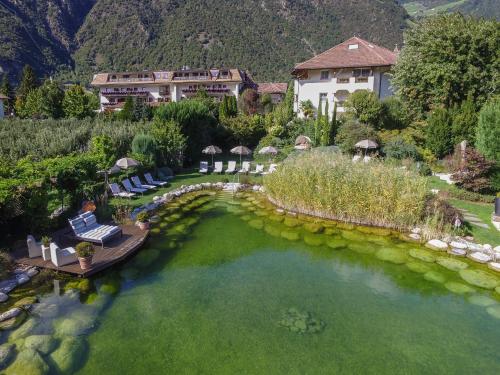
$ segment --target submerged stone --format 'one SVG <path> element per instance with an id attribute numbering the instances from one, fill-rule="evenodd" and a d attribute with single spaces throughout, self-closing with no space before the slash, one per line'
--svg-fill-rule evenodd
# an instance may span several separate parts
<path id="1" fill-rule="evenodd" d="M 50 335 L 32 335 L 34 336 L 29 336 L 24 339 L 24 348 L 27 349 L 35 350 L 44 355 L 48 354 L 55 349 L 57 343 L 55 339 Z"/>
<path id="2" fill-rule="evenodd" d="M 291 217 L 285 217 L 284 222 L 283 222 L 285 226 L 290 227 L 296 227 L 300 225 L 301 223 L 301 221 L 295 218 Z"/>
<path id="3" fill-rule="evenodd" d="M 493 306 L 487 307 L 487 309 L 486 310 L 488 314 L 497 319 L 500 319 L 500 305 L 495 305 L 497 306 Z"/>
<path id="4" fill-rule="evenodd" d="M 419 262 L 415 261 L 411 261 L 407 263 L 406 264 L 407 268 L 414 272 L 419 273 L 426 273 L 430 271 L 430 267 L 424 263 Z"/>
<path id="5" fill-rule="evenodd" d="M 144 249 L 136 256 L 134 260 L 134 264 L 138 266 L 140 268 L 146 268 L 150 265 L 159 257 L 160 253 L 160 251 L 156 249 Z"/>
<path id="6" fill-rule="evenodd" d="M 285 230 L 281 232 L 281 237 L 291 241 L 296 241 L 300 239 L 300 236 L 298 232 L 294 231 Z"/>
<path id="7" fill-rule="evenodd" d="M 54 322 L 55 331 L 57 336 L 61 337 L 68 336 L 77 336 L 85 334 L 89 332 L 94 326 L 94 318 L 90 314 L 83 312 L 74 313 L 67 317 L 61 319 Z"/>
<path id="8" fill-rule="evenodd" d="M 324 231 L 325 235 L 330 235 L 328 236 L 339 234 L 340 232 L 340 230 L 334 227 L 326 227 Z"/>
<path id="9" fill-rule="evenodd" d="M 81 279 L 77 280 L 72 280 L 67 282 L 64 288 L 66 290 L 68 290 L 73 289 L 78 290 L 83 293 L 87 293 L 89 292 L 91 287 L 90 280 L 88 279 Z"/>
<path id="10" fill-rule="evenodd" d="M 87 346 L 86 341 L 80 337 L 67 337 L 62 340 L 60 346 L 49 356 L 61 374 L 62 373 L 74 373 L 78 368 L 82 361 L 86 356 Z"/>
<path id="11" fill-rule="evenodd" d="M 376 249 L 374 248 L 372 244 L 368 243 L 350 242 L 349 241 L 347 247 L 351 250 L 361 254 L 371 254 L 375 253 Z"/>
<path id="12" fill-rule="evenodd" d="M 460 277 L 470 284 L 476 286 L 487 289 L 493 289 L 499 285 L 499 280 L 495 277 L 481 270 L 473 269 L 467 269 L 459 271 Z"/>
<path id="13" fill-rule="evenodd" d="M 409 251 L 409 255 L 414 258 L 421 260 L 425 262 L 431 263 L 436 261 L 436 256 L 428 251 L 421 249 L 412 249 L 410 250 Z"/>
<path id="14" fill-rule="evenodd" d="M 309 234 L 305 234 L 304 237 L 304 242 L 309 245 L 312 246 L 319 246 L 323 244 L 324 243 L 324 239 L 323 237 L 319 235 Z"/>
<path id="15" fill-rule="evenodd" d="M 469 297 L 468 301 L 473 304 L 479 306 L 485 307 L 492 306 L 497 304 L 497 301 L 489 297 L 482 295 L 473 295 Z"/>
<path id="16" fill-rule="evenodd" d="M 438 264 L 450 270 L 455 271 L 459 271 L 467 268 L 468 264 L 462 261 L 456 259 L 443 257 L 439 257 L 436 261 Z"/>
<path id="17" fill-rule="evenodd" d="M 303 334 L 312 334 L 319 333 L 325 328 L 326 324 L 319 319 L 315 318 L 312 314 L 308 312 L 302 313 L 295 308 L 291 308 L 282 313 L 282 319 L 278 321 L 279 325 L 286 328 L 290 331 L 294 333 Z"/>
<path id="18" fill-rule="evenodd" d="M 15 360 L 5 371 L 5 375 L 46 375 L 49 371 L 49 367 L 40 355 L 34 350 L 27 349 L 20 352 L 17 356 Z"/>
<path id="19" fill-rule="evenodd" d="M 449 290 L 454 293 L 459 294 L 463 294 L 470 293 L 474 292 L 474 289 L 467 285 L 462 283 L 456 282 L 446 282 L 444 286 Z"/>
<path id="20" fill-rule="evenodd" d="M 444 283 L 446 280 L 444 276 L 440 273 L 436 271 L 432 271 L 432 270 L 427 272 L 423 275 L 426 280 L 438 283 Z"/>
<path id="21" fill-rule="evenodd" d="M 384 248 L 376 252 L 376 257 L 382 260 L 390 262 L 396 264 L 402 264 L 406 262 L 407 260 L 407 256 L 405 252 L 401 250 L 394 248 Z"/>
<path id="22" fill-rule="evenodd" d="M 285 219 L 283 218 L 285 217 L 281 216 L 275 214 L 270 216 L 269 215 L 269 220 L 276 222 L 281 222 Z"/>
<path id="23" fill-rule="evenodd" d="M 259 219 L 253 219 L 248 222 L 250 226 L 256 229 L 262 229 L 264 224 L 263 220 Z"/>
<path id="24" fill-rule="evenodd" d="M 36 324 L 35 319 L 29 319 L 17 329 L 11 333 L 9 337 L 9 341 L 15 341 L 19 339 L 24 338 L 32 334 L 36 327 Z"/>
<path id="25" fill-rule="evenodd" d="M 312 223 L 307 223 L 303 225 L 303 228 L 307 231 L 311 233 L 321 233 L 324 229 L 324 228 L 321 224 L 310 222 Z"/>
<path id="26" fill-rule="evenodd" d="M 363 234 L 357 231 L 354 231 L 344 230 L 341 232 L 341 236 L 346 239 L 350 241 L 364 241 L 366 236 Z"/>
<path id="27" fill-rule="evenodd" d="M 343 240 L 344 239 L 331 238 L 326 241 L 326 244 L 329 248 L 334 249 L 341 249 L 347 247 L 347 241 Z"/>
<path id="28" fill-rule="evenodd" d="M 252 217 L 251 215 L 244 215 L 240 217 L 241 219 L 245 221 L 249 221 Z"/>
<path id="29" fill-rule="evenodd" d="M 11 344 L 3 344 L 5 345 L 0 345 L 0 370 L 8 366 L 14 356 L 15 352 L 15 345 Z"/>
<path id="30" fill-rule="evenodd" d="M 281 233 L 281 229 L 278 225 L 268 224 L 267 224 L 264 229 L 266 233 L 267 233 L 272 236 L 276 237 L 280 237 Z"/>

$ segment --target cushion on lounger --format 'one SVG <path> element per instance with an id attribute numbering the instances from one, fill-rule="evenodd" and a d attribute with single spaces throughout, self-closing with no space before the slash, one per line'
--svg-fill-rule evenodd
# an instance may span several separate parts
<path id="1" fill-rule="evenodd" d="M 85 223 L 83 219 L 79 218 L 76 219 L 70 220 L 69 221 L 71 226 L 75 232 L 81 232 L 85 230 Z"/>
<path id="2" fill-rule="evenodd" d="M 95 225 L 97 222 L 97 220 L 95 216 L 93 215 L 89 216 L 87 216 L 84 220 L 87 227 L 91 227 Z"/>
<path id="3" fill-rule="evenodd" d="M 85 219 L 91 216 L 95 216 L 94 215 L 92 212 L 88 211 L 83 213 L 80 215 L 80 218 Z"/>

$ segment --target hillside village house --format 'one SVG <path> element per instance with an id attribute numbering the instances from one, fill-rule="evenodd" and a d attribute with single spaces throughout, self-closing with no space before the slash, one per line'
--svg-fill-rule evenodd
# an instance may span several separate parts
<path id="1" fill-rule="evenodd" d="M 270 95 L 273 104 L 278 104 L 282 102 L 286 94 L 287 89 L 288 85 L 287 83 L 280 83 L 268 82 L 266 83 L 258 83 L 258 87 L 257 92 L 261 96 L 268 94 Z"/>
<path id="2" fill-rule="evenodd" d="M 121 109 L 128 96 L 136 97 L 153 106 L 168 102 L 175 102 L 195 96 L 198 91 L 202 89 L 210 96 L 221 100 L 225 95 L 238 97 L 243 90 L 248 87 L 255 87 L 254 83 L 245 71 L 238 69 L 182 69 L 174 71 L 150 71 L 115 73 L 100 73 L 95 75 L 91 84 L 100 89 L 100 111 Z"/>
<path id="3" fill-rule="evenodd" d="M 349 94 L 359 90 L 369 90 L 375 92 L 380 99 L 393 95 L 388 72 L 397 61 L 397 53 L 364 40 L 358 37 L 354 37 L 306 61 L 295 66 L 292 73 L 295 77 L 294 86 L 295 97 L 294 104 L 294 109 L 299 116 L 303 116 L 300 108 L 303 101 L 310 100 L 316 109 L 321 105 L 324 111 L 326 101 L 328 102 L 330 115 L 333 113 L 334 103 L 337 103 L 337 112 L 341 113 L 345 111 L 343 104 Z"/>
<path id="4" fill-rule="evenodd" d="M 4 100 L 5 102 L 8 98 L 5 95 L 1 94 L 0 95 L 0 119 L 3 119 L 4 117 Z"/>

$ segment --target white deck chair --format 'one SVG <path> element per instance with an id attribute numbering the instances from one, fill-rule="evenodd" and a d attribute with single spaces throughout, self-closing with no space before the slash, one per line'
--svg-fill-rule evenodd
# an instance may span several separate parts
<path id="1" fill-rule="evenodd" d="M 206 161 L 201 161 L 200 164 L 199 173 L 205 174 L 208 173 L 208 162 Z"/>
<path id="2" fill-rule="evenodd" d="M 76 252 L 74 248 L 70 247 L 64 249 L 60 249 L 57 244 L 51 242 L 50 246 L 51 260 L 55 266 L 60 267 L 77 261 L 77 257 Z"/>
<path id="3" fill-rule="evenodd" d="M 122 183 L 124 187 L 128 192 L 139 193 L 141 194 L 147 191 L 147 189 L 140 188 L 134 188 L 131 183 L 128 179 L 126 179 L 122 181 Z"/>
<path id="4" fill-rule="evenodd" d="M 168 183 L 169 182 L 165 181 L 154 180 L 151 174 L 152 173 L 145 173 L 144 176 L 148 184 L 160 186 L 164 186 L 168 184 Z"/>
<path id="5" fill-rule="evenodd" d="M 33 258 L 42 256 L 42 248 L 41 243 L 37 242 L 33 236 L 32 235 L 28 235 L 27 237 L 27 241 L 28 251 L 29 258 Z"/>
<path id="6" fill-rule="evenodd" d="M 276 172 L 277 164 L 270 164 L 268 171 L 261 172 L 263 173 L 261 174 L 265 175 L 273 173 L 275 170 Z"/>
<path id="7" fill-rule="evenodd" d="M 157 187 L 153 185 L 142 184 L 138 176 L 132 176 L 131 178 L 132 182 L 135 186 L 135 187 L 150 190 L 150 189 L 154 189 Z"/>
<path id="8" fill-rule="evenodd" d="M 262 164 L 257 164 L 255 170 L 250 172 L 252 174 L 262 174 L 264 171 L 264 165 Z"/>
<path id="9" fill-rule="evenodd" d="M 117 183 L 115 183 L 108 184 L 113 196 L 116 197 L 130 198 L 136 195 L 135 193 L 134 193 L 122 191 L 121 190 Z"/>
<path id="10" fill-rule="evenodd" d="M 223 162 L 221 161 L 216 161 L 214 165 L 214 168 L 213 173 L 219 173 L 219 174 L 223 172 Z"/>
<path id="11" fill-rule="evenodd" d="M 237 172 L 240 173 L 245 173 L 245 174 L 249 172 L 250 170 L 250 162 L 246 161 L 245 160 L 242 164 L 242 168 Z"/>
<path id="12" fill-rule="evenodd" d="M 228 163 L 228 167 L 225 171 L 225 173 L 235 173 L 236 171 L 236 161 L 229 161 Z"/>

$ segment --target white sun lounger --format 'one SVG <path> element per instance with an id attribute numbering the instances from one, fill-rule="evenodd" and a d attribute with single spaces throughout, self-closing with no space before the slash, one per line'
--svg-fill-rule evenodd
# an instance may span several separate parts
<path id="1" fill-rule="evenodd" d="M 145 173 L 144 176 L 148 184 L 154 185 L 161 186 L 167 185 L 168 183 L 169 182 L 165 181 L 154 180 L 151 174 L 149 173 Z"/>
<path id="2" fill-rule="evenodd" d="M 261 174 L 265 175 L 273 173 L 275 170 L 276 172 L 277 164 L 270 164 L 268 171 L 261 172 L 263 173 Z"/>
<path id="3" fill-rule="evenodd" d="M 73 219 L 69 220 L 70 225 L 75 235 L 78 240 L 102 244 L 103 247 L 104 242 L 118 234 L 122 234 L 121 228 L 117 226 L 98 224 L 95 216 L 90 212 L 85 212 L 85 213 Z"/>
<path id="4" fill-rule="evenodd" d="M 242 164 L 242 168 L 237 172 L 239 173 L 249 173 L 250 169 L 250 162 L 246 161 L 245 160 Z"/>
<path id="5" fill-rule="evenodd" d="M 114 197 L 117 197 L 130 198 L 136 195 L 135 193 L 127 192 L 123 191 L 122 192 L 117 183 L 112 183 L 108 185 Z"/>
<path id="6" fill-rule="evenodd" d="M 122 183 L 124 187 L 128 192 L 139 193 L 141 194 L 147 191 L 147 189 L 139 188 L 141 189 L 133 187 L 131 183 L 128 179 L 126 179 L 122 181 Z"/>
<path id="7" fill-rule="evenodd" d="M 28 254 L 29 258 L 33 258 L 42 256 L 42 248 L 41 243 L 36 241 L 34 237 L 32 235 L 28 235 L 27 238 Z"/>
<path id="8" fill-rule="evenodd" d="M 225 171 L 225 173 L 235 173 L 236 171 L 236 161 L 229 161 L 228 163 L 228 167 Z"/>
<path id="9" fill-rule="evenodd" d="M 218 161 L 214 163 L 214 168 L 213 173 L 219 173 L 219 174 L 223 172 L 223 163 L 222 161 Z"/>
<path id="10" fill-rule="evenodd" d="M 264 171 L 264 165 L 262 164 L 257 164 L 255 170 L 250 172 L 252 174 L 262 174 Z"/>
<path id="11" fill-rule="evenodd" d="M 132 176 L 131 178 L 132 182 L 137 188 L 148 189 L 148 190 L 152 189 L 156 189 L 156 186 L 152 185 L 142 184 L 138 176 Z"/>
<path id="12" fill-rule="evenodd" d="M 50 253 L 51 257 L 50 259 L 54 265 L 58 267 L 73 263 L 77 261 L 77 257 L 76 252 L 74 248 L 70 247 L 64 249 L 60 249 L 56 243 L 50 243 Z"/>
<path id="13" fill-rule="evenodd" d="M 206 161 L 201 161 L 200 164 L 199 173 L 205 174 L 208 173 L 208 162 Z"/>

